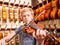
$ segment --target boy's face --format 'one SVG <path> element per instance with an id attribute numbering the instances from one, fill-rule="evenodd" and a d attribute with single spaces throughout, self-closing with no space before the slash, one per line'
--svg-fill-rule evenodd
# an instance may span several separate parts
<path id="1" fill-rule="evenodd" d="M 23 22 L 28 24 L 31 20 L 32 22 L 33 16 L 30 11 L 26 11 L 28 12 L 24 12 L 22 16 L 23 16 Z"/>

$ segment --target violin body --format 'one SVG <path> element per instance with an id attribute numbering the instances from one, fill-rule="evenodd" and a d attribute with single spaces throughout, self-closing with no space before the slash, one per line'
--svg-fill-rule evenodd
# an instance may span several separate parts
<path id="1" fill-rule="evenodd" d="M 58 9 L 58 18 L 60 18 L 60 9 Z"/>
<path id="2" fill-rule="evenodd" d="M 39 12 L 39 9 L 36 9 L 35 12 L 37 16 Z"/>
<path id="3" fill-rule="evenodd" d="M 39 14 L 39 17 L 35 20 L 40 21 L 44 20 L 44 13 L 40 15 L 40 14 L 44 9 L 44 4 L 42 7 L 37 8 L 39 9 L 35 9 L 39 11 L 36 12 L 36 16 L 38 16 Z"/>
<path id="4" fill-rule="evenodd" d="M 39 16 L 36 20 L 36 21 L 40 21 L 44 20 L 44 14 L 40 15 Z"/>
<path id="5" fill-rule="evenodd" d="M 15 6 L 14 9 L 14 20 L 17 21 L 19 16 L 18 12 L 19 10 L 17 6 Z"/>
<path id="6" fill-rule="evenodd" d="M 57 2 L 59 1 L 56 0 L 54 1 L 52 1 L 52 8 L 50 17 L 51 19 L 55 19 L 57 15 L 56 14 L 58 9 L 57 6 Z"/>
<path id="7" fill-rule="evenodd" d="M 50 14 L 51 19 L 55 19 L 56 17 L 57 9 L 59 8 L 55 7 L 54 7 L 51 12 L 51 16 Z"/>
<path id="8" fill-rule="evenodd" d="M 58 6 L 58 18 L 60 18 L 60 0 L 58 2 L 59 5 Z"/>
<path id="9" fill-rule="evenodd" d="M 45 39 L 44 45 L 50 45 L 49 39 L 47 35 Z"/>
<path id="10" fill-rule="evenodd" d="M 43 11 L 45 10 L 45 13 L 41 14 L 37 19 L 37 21 L 41 21 L 47 19 L 49 19 L 49 15 L 51 11 L 51 2 L 42 6 L 37 9 L 36 10 L 36 15 L 38 15 Z"/>
<path id="11" fill-rule="evenodd" d="M 23 32 L 28 32 L 26 33 L 31 34 L 35 31 L 37 31 L 29 26 L 28 26 L 24 28 L 23 27 Z M 36 26 L 37 26 L 41 29 L 45 28 L 44 27 L 43 25 L 39 23 L 37 24 L 34 22 L 31 23 Z"/>
<path id="12" fill-rule="evenodd" d="M 51 2 L 49 2 L 49 3 L 45 5 L 45 9 L 46 11 L 45 12 L 44 19 L 49 19 L 49 17 L 51 10 Z"/>
<path id="13" fill-rule="evenodd" d="M 4 21 L 8 20 L 7 19 L 7 14 L 6 9 L 7 11 L 6 6 L 2 6 L 3 15 L 2 13 L 3 22 Z"/>
<path id="14" fill-rule="evenodd" d="M 38 8 L 39 9 L 39 13 L 43 11 L 44 9 L 44 5 Z"/>
<path id="15" fill-rule="evenodd" d="M 9 15 L 10 21 L 13 21 L 14 17 L 13 16 L 13 9 L 11 5 L 9 8 L 9 13 L 10 11 Z"/>
<path id="16" fill-rule="evenodd" d="M 0 39 L 4 38 L 3 37 L 3 35 L 1 31 L 0 33 Z"/>

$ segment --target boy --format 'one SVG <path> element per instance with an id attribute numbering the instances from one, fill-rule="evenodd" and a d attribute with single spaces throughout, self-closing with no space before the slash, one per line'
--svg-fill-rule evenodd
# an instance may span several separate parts
<path id="1" fill-rule="evenodd" d="M 35 31 L 32 33 L 33 36 L 30 35 L 26 33 L 25 33 L 22 31 L 21 27 L 18 28 L 14 33 L 12 33 L 10 35 L 0 40 L 0 44 L 2 44 L 2 45 L 6 45 L 6 42 L 5 42 L 6 40 L 9 40 L 11 37 L 13 37 L 15 34 L 19 33 L 20 36 L 20 43 L 21 43 L 21 45 L 44 45 L 44 40 L 46 36 L 46 32 L 42 30 L 38 30 L 36 32 Z M 29 24 L 34 19 L 34 13 L 33 10 L 31 8 L 28 8 L 27 7 L 22 9 L 21 16 L 22 16 L 23 23 Z M 36 41 L 37 43 L 35 44 L 35 41 Z M 3 44 L 4 41 L 4 44 Z M 35 39 L 37 39 L 35 40 Z"/>

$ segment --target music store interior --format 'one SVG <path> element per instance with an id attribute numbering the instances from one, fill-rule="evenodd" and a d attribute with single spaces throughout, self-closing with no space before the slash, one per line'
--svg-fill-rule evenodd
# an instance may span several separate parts
<path id="1" fill-rule="evenodd" d="M 34 18 L 36 18 L 37 17 L 37 19 L 35 21 L 36 23 L 40 23 L 44 25 L 44 29 L 45 29 L 51 33 L 52 36 L 49 37 L 47 36 L 47 40 L 45 42 L 46 42 L 45 45 L 60 45 L 60 0 L 0 0 L 0 39 L 1 39 L 5 37 L 11 33 L 12 30 L 14 32 L 16 30 L 16 28 L 18 28 L 22 24 L 21 22 L 23 21 L 21 20 L 21 14 L 20 14 L 22 10 L 22 8 L 24 8 L 24 7 L 29 7 L 29 8 L 32 8 L 34 10 Z M 20 45 L 20 43 L 19 43 L 19 35 L 17 35 L 7 45 Z M 40 13 L 44 12 L 43 14 Z M 45 11 L 45 12 L 44 11 Z M 57 39 L 57 40 L 56 40 Z"/>

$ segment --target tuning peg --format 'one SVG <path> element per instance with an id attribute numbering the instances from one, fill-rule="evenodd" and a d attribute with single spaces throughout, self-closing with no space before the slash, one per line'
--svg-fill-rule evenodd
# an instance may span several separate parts
<path id="1" fill-rule="evenodd" d="M 57 24 L 54 24 L 55 30 L 52 32 L 55 34 L 57 34 L 56 25 Z"/>

